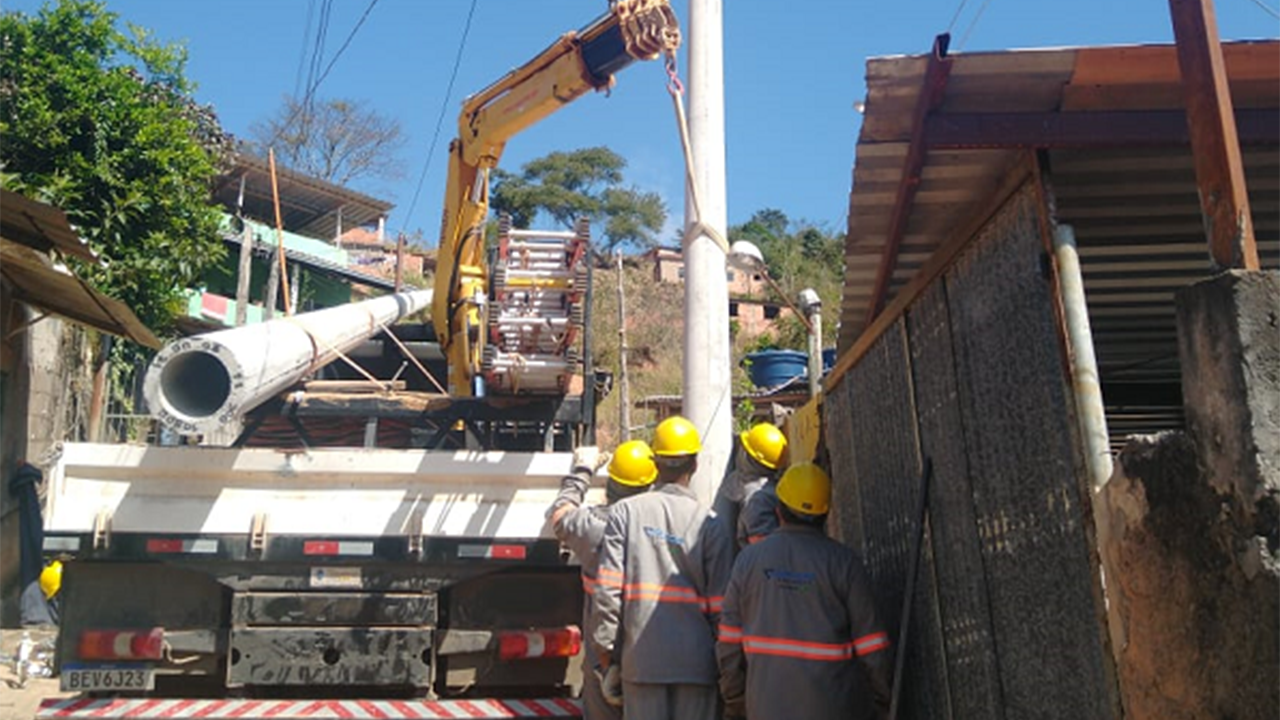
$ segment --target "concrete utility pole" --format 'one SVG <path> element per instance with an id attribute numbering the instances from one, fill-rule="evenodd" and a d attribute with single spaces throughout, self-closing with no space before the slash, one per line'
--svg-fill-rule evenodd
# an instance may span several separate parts
<path id="1" fill-rule="evenodd" d="M 703 435 L 698 469 L 691 486 L 703 502 L 711 503 L 728 462 L 732 446 L 733 409 L 730 381 L 731 365 L 725 252 L 710 238 L 704 235 L 691 239 L 684 248 L 685 270 L 684 414 Z M 694 204 L 686 191 L 686 228 L 698 220 L 726 235 L 727 227 L 723 76 L 723 41 L 722 0 L 689 0 L 689 132 L 702 218 L 694 218 Z"/>
<path id="2" fill-rule="evenodd" d="M 626 334 L 626 318 L 624 280 L 624 268 L 621 250 L 616 250 L 618 308 L 619 342 L 619 441 L 630 441 L 631 417 L 629 403 L 628 350 Z"/>

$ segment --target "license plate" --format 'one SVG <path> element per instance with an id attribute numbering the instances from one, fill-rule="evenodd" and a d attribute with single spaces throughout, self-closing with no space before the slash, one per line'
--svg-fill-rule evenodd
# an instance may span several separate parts
<path id="1" fill-rule="evenodd" d="M 60 674 L 60 690 L 64 692 L 109 691 L 148 691 L 154 689 L 155 679 L 154 669 L 150 667 L 106 665 L 64 665 Z"/>

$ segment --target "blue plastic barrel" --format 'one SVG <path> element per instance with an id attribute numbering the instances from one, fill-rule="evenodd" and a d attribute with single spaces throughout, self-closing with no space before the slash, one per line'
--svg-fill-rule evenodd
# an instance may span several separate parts
<path id="1" fill-rule="evenodd" d="M 751 382 L 758 388 L 771 388 L 783 385 L 794 379 L 806 377 L 807 371 L 807 354 L 793 350 L 767 350 L 747 354 L 744 359 L 744 364 Z"/>

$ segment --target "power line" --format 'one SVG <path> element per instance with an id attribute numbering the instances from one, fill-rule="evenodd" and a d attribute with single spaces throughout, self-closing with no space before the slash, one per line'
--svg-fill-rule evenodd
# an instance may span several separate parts
<path id="1" fill-rule="evenodd" d="M 306 62 L 307 54 L 307 44 L 311 31 L 311 25 L 315 8 L 315 0 L 308 0 L 308 8 L 302 38 L 297 70 L 295 73 L 295 82 L 292 96 L 297 97 L 302 83 L 302 76 L 303 68 Z"/>
<path id="2" fill-rule="evenodd" d="M 457 76 L 478 0 L 472 0 L 470 6 L 461 37 L 450 78 L 443 99 L 428 152 L 420 173 L 412 200 L 405 215 L 405 222 L 402 226 L 401 232 L 406 231 L 406 226 L 416 207 L 425 178 L 438 143 L 442 124 L 444 120 Z"/>
<path id="3" fill-rule="evenodd" d="M 305 96 L 296 106 L 285 122 L 281 124 L 267 145 L 269 146 L 275 143 L 284 132 L 289 128 L 302 112 L 311 102 L 316 90 L 326 78 L 365 22 L 379 0 L 371 0 L 361 16 L 344 41 L 324 69 L 314 81 L 309 83 L 309 87 Z M 323 18 L 323 24 L 327 27 L 327 18 Z M 323 41 L 321 40 L 317 45 L 322 49 Z M 332 0 L 326 0 L 327 5 Z"/>
<path id="4" fill-rule="evenodd" d="M 961 51 L 970 35 L 990 3 L 991 0 L 984 0 L 982 4 L 969 24 L 956 48 L 957 53 Z"/>
<path id="5" fill-rule="evenodd" d="M 947 28 L 947 33 L 951 33 L 967 2 L 967 0 L 961 0 Z"/>
<path id="6" fill-rule="evenodd" d="M 1252 0 L 1252 2 L 1265 11 L 1274 18 L 1280 19 L 1280 12 L 1279 12 L 1268 5 L 1261 0 Z"/>

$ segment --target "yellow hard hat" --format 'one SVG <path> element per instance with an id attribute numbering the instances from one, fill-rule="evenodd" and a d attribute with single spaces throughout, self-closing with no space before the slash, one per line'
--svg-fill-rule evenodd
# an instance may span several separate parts
<path id="1" fill-rule="evenodd" d="M 831 492 L 831 481 L 826 472 L 816 464 L 805 462 L 788 468 L 779 480 L 776 490 L 778 498 L 784 505 L 796 512 L 811 516 L 825 515 L 829 511 Z"/>
<path id="2" fill-rule="evenodd" d="M 630 487 L 643 487 L 653 483 L 657 476 L 657 470 L 652 450 L 644 440 L 632 440 L 620 444 L 615 450 L 607 469 L 609 477 L 619 484 Z"/>
<path id="3" fill-rule="evenodd" d="M 54 560 L 43 569 L 39 577 L 39 585 L 46 599 L 50 599 L 59 592 L 61 586 L 62 574 L 62 564 L 59 560 Z"/>
<path id="4" fill-rule="evenodd" d="M 691 455 L 697 454 L 701 448 L 699 435 L 693 424 L 685 418 L 680 416 L 673 416 L 661 422 L 655 429 L 653 448 L 654 453 L 658 456 L 665 457 Z"/>
<path id="5" fill-rule="evenodd" d="M 768 469 L 775 470 L 781 465 L 787 449 L 787 439 L 777 427 L 770 423 L 759 423 L 740 434 L 740 440 L 745 450 L 751 458 Z"/>

